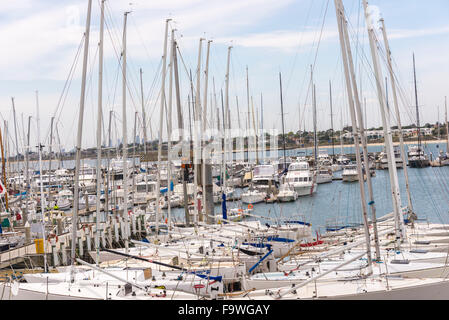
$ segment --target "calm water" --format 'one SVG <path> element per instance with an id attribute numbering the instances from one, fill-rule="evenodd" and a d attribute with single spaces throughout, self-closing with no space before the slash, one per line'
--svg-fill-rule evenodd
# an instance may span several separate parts
<path id="1" fill-rule="evenodd" d="M 324 231 L 326 224 L 357 224 L 362 223 L 359 183 L 344 183 L 340 181 L 335 181 L 331 183 L 319 185 L 316 194 L 306 197 L 300 197 L 296 202 L 267 204 L 263 203 L 255 204 L 253 214 L 266 216 L 274 219 L 292 217 L 298 218 L 311 223 L 314 230 Z M 440 167 L 420 169 L 409 168 L 409 180 L 413 207 L 419 218 L 426 219 L 430 222 L 441 223 L 449 223 L 449 166 L 445 167 Z M 372 179 L 377 218 L 389 213 L 393 210 L 388 170 L 376 170 L 376 176 Z M 403 206 L 407 206 L 407 199 L 403 169 L 398 169 L 398 175 L 401 193 L 401 201 Z M 172 209 L 172 216 L 178 220 L 183 220 L 184 208 Z M 435 144 L 427 144 L 426 153 L 432 152 L 435 156 L 439 152 Z M 381 152 L 381 146 L 369 147 L 369 152 Z M 228 203 L 228 208 L 239 207 L 240 202 Z M 296 155 L 299 150 L 288 150 L 287 155 Z M 222 213 L 219 205 L 215 207 L 215 214 Z M 345 152 L 350 154 L 352 148 L 346 148 Z M 445 146 L 440 145 L 444 150 Z"/>

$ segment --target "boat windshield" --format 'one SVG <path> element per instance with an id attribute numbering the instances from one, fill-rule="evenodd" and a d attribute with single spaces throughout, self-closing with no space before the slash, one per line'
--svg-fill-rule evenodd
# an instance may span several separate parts
<path id="1" fill-rule="evenodd" d="M 275 171 L 273 166 L 269 165 L 264 165 L 266 166 L 256 166 L 254 169 L 254 177 L 259 176 L 271 176 L 275 174 Z"/>
<path id="2" fill-rule="evenodd" d="M 309 164 L 306 162 L 299 162 L 297 163 L 293 163 L 290 165 L 288 170 L 291 171 L 304 171 L 309 170 Z"/>

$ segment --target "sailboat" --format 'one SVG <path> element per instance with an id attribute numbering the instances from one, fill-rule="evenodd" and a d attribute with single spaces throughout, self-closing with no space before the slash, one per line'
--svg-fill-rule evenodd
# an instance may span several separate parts
<path id="1" fill-rule="evenodd" d="M 415 57 L 413 53 L 413 65 L 414 75 L 415 97 L 416 105 L 417 127 L 418 145 L 410 147 L 408 154 L 408 158 L 409 166 L 413 168 L 424 168 L 430 166 L 430 161 L 427 155 L 425 154 L 421 144 L 421 133 L 419 113 L 418 99 L 416 79 Z"/>

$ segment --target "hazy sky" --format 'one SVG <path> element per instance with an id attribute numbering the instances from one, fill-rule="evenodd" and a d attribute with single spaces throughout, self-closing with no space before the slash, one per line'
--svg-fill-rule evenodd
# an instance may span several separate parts
<path id="1" fill-rule="evenodd" d="M 145 106 L 155 138 L 159 124 L 160 63 L 162 54 L 165 18 L 173 18 L 169 28 L 175 28 L 181 52 L 180 73 L 184 116 L 187 120 L 188 69 L 192 70 L 195 85 L 199 38 L 212 39 L 210 59 L 209 98 L 213 97 L 213 77 L 215 82 L 217 104 L 221 109 L 220 90 L 224 89 L 227 47 L 232 44 L 230 75 L 230 104 L 233 127 L 244 127 L 247 115 L 246 80 L 246 66 L 248 66 L 250 91 L 256 110 L 260 107 L 261 93 L 263 97 L 264 128 L 281 128 L 279 85 L 279 72 L 282 73 L 285 120 L 287 130 L 297 131 L 301 125 L 301 129 L 312 130 L 310 96 L 306 100 L 310 78 L 310 65 L 315 63 L 314 72 L 317 93 L 318 115 L 318 130 L 330 128 L 329 79 L 333 85 L 334 125 L 336 129 L 349 123 L 334 6 L 333 0 L 137 0 L 133 1 L 107 0 L 106 5 L 104 100 L 104 125 L 108 125 L 109 110 L 114 110 L 115 115 L 112 128 L 113 140 L 121 138 L 122 102 L 121 76 L 119 64 L 124 11 L 131 11 L 128 22 L 128 76 L 127 117 L 129 142 L 132 140 L 134 113 L 141 110 L 139 68 L 143 69 Z M 82 54 L 77 60 L 75 73 L 65 96 L 61 96 L 84 33 L 88 0 L 22 0 L 12 1 L 0 0 L 0 38 L 2 42 L 0 53 L 0 114 L 9 124 L 9 134 L 14 133 L 11 97 L 15 98 L 16 116 L 18 125 L 19 139 L 23 139 L 23 124 L 32 116 L 32 146 L 36 145 L 37 137 L 35 91 L 39 91 L 41 127 L 41 139 L 48 141 L 51 116 L 56 116 L 61 143 L 67 149 L 72 149 L 75 144 L 79 106 Z M 437 110 L 439 105 L 440 120 L 444 120 L 444 96 L 449 94 L 449 24 L 447 20 L 449 5 L 448 0 L 374 0 L 370 3 L 374 18 L 384 17 L 397 73 L 404 99 L 400 102 L 403 124 L 415 123 L 412 59 L 412 52 L 416 55 L 419 98 L 422 123 L 437 121 Z M 344 4 L 350 23 L 350 31 L 358 76 L 366 103 L 368 127 L 382 125 L 374 88 L 370 54 L 361 0 L 344 0 Z M 89 53 L 88 82 L 82 147 L 95 146 L 98 74 L 99 0 L 94 0 Z M 204 66 L 206 45 L 204 41 L 202 61 Z M 237 111 L 236 96 L 238 96 L 240 115 Z M 213 98 L 207 105 L 215 107 Z"/>

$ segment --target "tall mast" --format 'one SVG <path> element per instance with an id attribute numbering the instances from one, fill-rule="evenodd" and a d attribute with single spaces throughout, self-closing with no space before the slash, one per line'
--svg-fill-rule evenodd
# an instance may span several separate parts
<path id="1" fill-rule="evenodd" d="M 193 141 L 192 124 L 192 120 L 191 115 L 193 113 L 194 118 L 195 116 L 194 112 L 195 112 L 194 100 L 193 83 L 193 79 L 191 69 L 189 70 L 190 82 L 190 95 L 188 96 L 189 110 L 189 124 L 190 140 L 191 144 Z"/>
<path id="2" fill-rule="evenodd" d="M 25 156 L 26 164 L 25 171 L 26 169 L 26 200 L 25 198 L 26 204 L 26 208 L 27 216 L 28 214 L 28 205 L 29 201 L 28 200 L 30 196 L 29 194 L 30 192 L 30 185 L 31 185 L 29 177 L 29 160 L 30 140 L 30 130 L 31 116 L 29 116 L 28 119 L 28 128 L 27 135 L 26 152 Z M 0 135 L 0 144 L 1 142 L 1 133 Z M 28 220 L 28 216 L 26 218 L 27 222 Z M 5 197 L 6 195 L 8 193 L 5 193 Z"/>
<path id="3" fill-rule="evenodd" d="M 333 119 L 333 108 L 332 91 L 332 85 L 330 80 L 329 82 L 330 102 L 331 120 L 331 136 L 333 157 L 335 157 L 334 136 L 334 132 Z"/>
<path id="4" fill-rule="evenodd" d="M 256 160 L 256 165 L 260 164 L 259 163 L 258 157 L 257 142 L 257 130 L 255 118 L 255 111 L 254 107 L 253 96 L 251 96 L 251 100 L 252 114 L 252 118 L 254 133 L 255 148 Z"/>
<path id="5" fill-rule="evenodd" d="M 359 137 L 357 129 L 357 122 L 354 105 L 354 96 L 353 94 L 348 63 L 348 51 L 350 51 L 349 47 L 347 48 L 344 38 L 344 29 L 346 24 L 343 5 L 341 0 L 334 0 L 338 25 L 340 44 L 343 62 L 349 106 L 353 131 L 355 150 L 359 183 L 361 198 L 361 203 L 363 218 L 365 234 L 369 273 L 372 274 L 372 264 L 371 249 L 369 228 L 367 214 L 367 210 L 365 198 L 364 177 L 363 179 L 362 166 L 359 144 Z"/>
<path id="6" fill-rule="evenodd" d="M 109 110 L 108 134 L 108 140 L 106 158 L 107 156 L 107 164 L 106 181 L 105 194 L 105 198 L 106 212 L 109 212 L 109 190 L 110 172 L 109 168 L 110 164 L 110 150 L 112 146 L 111 133 L 111 126 L 112 122 L 113 110 Z"/>
<path id="7" fill-rule="evenodd" d="M 207 138 L 205 134 L 207 121 L 207 105 L 208 75 L 209 61 L 210 45 L 213 40 L 209 40 L 207 43 L 206 64 L 204 74 L 205 72 L 204 92 L 203 99 L 202 104 L 203 102 L 202 123 L 202 140 L 204 144 Z M 206 213 L 206 158 L 204 154 L 201 158 L 202 166 L 202 175 L 201 173 L 202 181 L 202 198 L 203 220 L 205 216 L 207 221 L 211 220 Z"/>
<path id="8" fill-rule="evenodd" d="M 37 136 L 38 142 L 39 162 L 40 180 L 40 184 L 41 206 L 41 212 L 42 234 L 44 245 L 44 272 L 47 273 L 47 258 L 46 253 L 47 249 L 45 225 L 45 216 L 44 211 L 46 206 L 45 203 L 45 197 L 43 189 L 43 182 L 42 178 L 43 174 L 42 161 L 42 152 L 43 146 L 40 139 L 40 127 L 39 108 L 38 97 L 38 93 L 36 90 L 36 106 L 37 116 L 38 138 Z"/>
<path id="9" fill-rule="evenodd" d="M 449 127 L 447 115 L 447 98 L 445 95 L 445 118 L 446 136 L 446 153 L 448 153 L 449 151 Z"/>
<path id="10" fill-rule="evenodd" d="M 281 112 L 282 126 L 283 144 L 283 148 L 284 166 L 284 170 L 286 170 L 286 148 L 285 137 L 284 118 L 283 103 L 282 84 L 281 74 L 279 71 L 280 90 L 280 96 Z"/>
<path id="11" fill-rule="evenodd" d="M 201 143 L 199 135 L 199 129 L 201 128 L 200 95 L 201 62 L 202 42 L 205 39 L 201 38 L 199 41 L 198 58 L 196 74 L 197 79 L 195 98 L 194 123 L 194 153 L 193 151 L 194 159 L 194 218 L 195 226 L 197 226 L 199 220 L 203 217 L 199 211 L 198 202 L 198 186 L 200 182 L 199 179 L 199 173 L 200 167 L 199 163 L 201 159 Z"/>
<path id="12" fill-rule="evenodd" d="M 226 182 L 226 148 L 227 150 L 226 143 L 226 119 L 224 109 L 224 104 L 223 91 L 221 88 L 220 93 L 221 98 L 222 120 L 223 144 L 222 160 L 221 165 L 221 174 L 222 178 L 221 180 L 222 202 L 222 211 L 223 217 L 227 216 L 227 210 L 225 210 L 226 200 L 225 186 Z"/>
<path id="13" fill-rule="evenodd" d="M 172 174 L 171 151 L 170 153 L 171 148 L 172 132 L 172 105 L 173 97 L 172 93 L 173 85 L 173 66 L 174 34 L 175 30 L 173 28 L 171 31 L 170 58 L 169 69 L 169 90 L 168 101 L 167 124 L 167 130 L 168 134 L 167 135 L 168 139 L 167 144 L 167 193 L 168 203 L 167 201 L 168 207 L 168 218 L 167 220 L 170 231 L 171 229 L 171 192 Z"/>
<path id="14" fill-rule="evenodd" d="M 246 158 L 248 163 L 249 161 L 249 153 L 248 155 L 249 149 L 249 132 L 251 127 L 250 122 L 250 107 L 249 88 L 249 83 L 248 66 L 246 66 L 246 80 L 247 98 L 247 143 Z"/>
<path id="15" fill-rule="evenodd" d="M 143 72 L 141 67 L 140 70 L 140 76 L 141 96 L 142 117 L 143 137 L 143 145 L 144 153 L 146 156 L 147 152 L 147 139 L 146 114 L 144 106 L 145 105 L 144 101 L 143 84 Z M 145 188 L 146 192 L 148 192 L 147 179 L 147 173 L 146 171 L 145 178 Z M 148 164 L 146 161 L 146 169 L 148 169 Z M 150 126 L 151 128 L 151 123 Z"/>
<path id="16" fill-rule="evenodd" d="M 88 61 L 89 37 L 90 32 L 91 8 L 92 0 L 88 0 L 88 11 L 86 21 L 86 30 L 84 36 L 84 52 L 83 65 L 82 78 L 80 102 L 80 109 L 78 121 L 78 126 L 76 150 L 75 172 L 74 183 L 74 204 L 72 218 L 72 235 L 71 258 L 71 267 L 70 278 L 71 282 L 74 282 L 74 265 L 76 261 L 76 253 L 75 249 L 76 245 L 78 224 L 79 196 L 79 173 L 81 156 L 82 136 L 83 120 L 85 100 L 87 67 Z"/>
<path id="17" fill-rule="evenodd" d="M 14 123 L 15 136 L 16 152 L 16 162 L 17 174 L 19 171 L 19 150 L 18 139 L 17 130 L 16 115 L 14 102 L 14 98 L 11 98 L 12 100 L 13 113 Z"/>
<path id="18" fill-rule="evenodd" d="M 100 182 L 101 178 L 101 144 L 102 134 L 101 136 L 102 128 L 102 108 L 103 66 L 103 49 L 104 45 L 103 41 L 104 37 L 104 4 L 105 0 L 101 0 L 101 14 L 100 29 L 99 52 L 99 68 L 98 91 L 97 121 L 97 130 L 96 134 L 97 144 L 97 152 L 96 175 L 96 179 L 97 183 L 96 188 L 96 235 L 95 241 L 96 253 L 96 261 L 97 268 L 99 265 L 99 244 L 100 230 L 99 226 L 100 208 L 101 186 Z M 108 189 L 104 188 L 106 194 L 108 193 Z"/>
<path id="19" fill-rule="evenodd" d="M 1 127 L 0 129 L 0 144 L 2 160 L 2 174 L 3 184 L 5 188 L 5 203 L 6 211 L 9 212 L 8 197 L 8 187 L 6 175 L 6 171 L 5 154 L 5 150 L 4 150 L 6 146 L 3 139 L 1 131 Z M 6 136 L 6 132 L 4 132 L 4 136 Z"/>
<path id="20" fill-rule="evenodd" d="M 173 56 L 174 77 L 175 81 L 176 97 L 177 109 L 178 127 L 180 130 L 179 144 L 180 143 L 184 144 L 184 125 L 182 113 L 181 108 L 182 108 L 181 103 L 179 83 L 179 79 L 177 59 L 177 44 L 175 39 L 172 44 Z M 188 207 L 187 180 L 188 182 L 188 170 L 187 165 L 190 159 L 182 159 L 182 177 L 183 191 L 184 209 L 186 226 L 188 227 L 190 224 L 190 217 Z M 189 158 L 190 156 L 190 143 L 189 145 Z M 189 104 L 189 114 L 190 112 L 190 102 Z"/>
<path id="21" fill-rule="evenodd" d="M 233 140 L 229 141 L 230 137 L 230 126 L 229 103 L 229 75 L 230 61 L 230 57 L 232 46 L 228 46 L 227 63 L 225 81 L 225 96 L 224 94 L 225 103 L 224 107 L 226 113 L 223 114 L 223 121 L 228 125 L 224 127 L 225 141 L 225 148 L 224 155 L 225 159 L 224 166 L 224 174 L 222 188 L 222 192 L 224 193 L 226 192 L 227 180 L 226 174 L 227 168 L 227 163 L 228 151 L 232 153 L 232 141 Z M 227 150 L 229 146 L 231 146 L 231 150 Z"/>
<path id="22" fill-rule="evenodd" d="M 378 52 L 375 41 L 374 29 L 369 20 L 368 8 L 368 4 L 366 0 L 363 0 L 364 7 L 372 59 L 380 109 L 383 126 L 384 136 L 388 163 L 388 167 L 390 179 L 390 187 L 392 195 L 392 203 L 395 216 L 396 232 L 397 241 L 396 242 L 398 248 L 400 247 L 400 243 L 405 239 L 405 228 L 401 205 L 401 201 L 396 164 L 394 156 L 392 133 L 390 125 L 390 114 L 386 107 L 382 73 L 380 68 Z"/>
<path id="23" fill-rule="evenodd" d="M 346 43 L 348 54 L 348 62 L 351 78 L 354 95 L 355 106 L 357 121 L 359 124 L 358 129 L 356 126 L 354 130 L 359 130 L 359 133 L 362 144 L 362 149 L 367 183 L 370 202 L 369 203 L 371 211 L 372 221 L 373 225 L 374 241 L 376 256 L 376 260 L 380 260 L 380 253 L 377 224 L 376 209 L 373 191 L 370 171 L 369 164 L 369 159 L 367 147 L 367 140 L 365 134 L 365 129 L 364 125 L 362 108 L 360 100 L 360 97 L 357 85 L 352 53 L 350 49 L 350 44 L 348 32 L 347 27 L 347 21 L 345 21 L 345 28 L 343 28 L 344 35 Z"/>
<path id="24" fill-rule="evenodd" d="M 37 139 L 39 154 L 39 170 L 40 180 L 41 204 L 42 234 L 42 238 L 44 242 L 44 272 L 47 273 L 47 238 L 45 232 L 45 216 L 44 211 L 46 206 L 45 206 L 44 183 L 42 179 L 42 150 L 44 146 L 41 143 L 41 128 L 39 114 L 39 106 L 38 93 L 36 90 L 36 110 L 37 132 Z"/>
<path id="25" fill-rule="evenodd" d="M 263 97 L 261 92 L 261 120 L 260 118 L 261 126 L 261 135 L 260 139 L 261 145 L 262 159 L 262 163 L 264 163 L 265 151 L 265 135 L 264 131 L 263 110 Z"/>
<path id="26" fill-rule="evenodd" d="M 237 114 L 238 122 L 238 126 L 239 130 L 241 128 L 240 113 L 238 101 L 238 97 L 236 94 L 236 100 Z"/>
<path id="27" fill-rule="evenodd" d="M 207 117 L 207 100 L 208 86 L 209 66 L 209 61 L 210 47 L 212 40 L 208 40 L 207 44 L 206 63 L 204 72 L 205 76 L 204 89 L 202 105 L 203 107 L 203 124 L 202 129 L 203 127 L 203 132 L 206 131 Z"/>
<path id="28" fill-rule="evenodd" d="M 51 185 L 51 173 L 52 153 L 53 135 L 53 131 L 54 117 L 51 117 L 51 126 L 50 133 L 49 152 L 49 167 L 48 172 L 49 186 Z M 48 188 L 48 200 L 49 206 L 51 203 L 51 187 Z"/>
<path id="29" fill-rule="evenodd" d="M 160 117 L 159 126 L 158 149 L 158 163 L 156 191 L 157 196 L 156 199 L 156 220 L 155 227 L 156 237 L 159 233 L 159 223 L 161 211 L 160 206 L 160 173 L 161 167 L 162 145 L 163 119 L 164 108 L 165 102 L 165 89 L 166 71 L 167 49 L 168 24 L 171 19 L 167 19 L 165 29 L 164 42 L 162 62 L 162 77 L 161 84 L 162 82 L 161 94 Z"/>
<path id="30" fill-rule="evenodd" d="M 312 97 L 313 117 L 313 130 L 314 150 L 314 164 L 316 168 L 318 166 L 317 161 L 318 157 L 317 146 L 317 139 L 316 118 L 316 98 L 315 93 L 316 95 L 315 87 L 313 79 L 313 67 L 311 64 L 310 68 L 311 72 L 310 82 L 310 86 L 312 90 Z"/>
<path id="31" fill-rule="evenodd" d="M 418 145 L 420 151 L 421 149 L 421 131 L 420 127 L 419 108 L 418 99 L 417 86 L 416 75 L 415 60 L 415 56 L 413 52 L 413 63 L 414 81 L 415 98 L 416 106 L 416 114 L 417 122 L 418 140 Z"/>
<path id="32" fill-rule="evenodd" d="M 314 138 L 314 159 L 315 167 L 318 168 L 318 147 L 317 128 L 317 123 L 316 104 L 316 87 L 314 83 L 313 86 L 313 96 L 312 94 L 313 100 L 313 118 Z"/>
<path id="33" fill-rule="evenodd" d="M 127 213 L 128 209 L 128 162 L 127 164 L 128 156 L 128 149 L 127 128 L 126 105 L 126 91 L 127 87 L 126 82 L 127 58 L 126 51 L 127 38 L 126 40 L 127 17 L 130 12 L 125 12 L 124 15 L 123 44 L 123 57 L 122 70 L 123 74 L 122 83 L 122 134 L 123 140 L 122 144 L 123 148 L 123 193 L 124 197 L 123 204 L 123 214 L 125 225 L 125 233 L 129 232 L 128 231 L 129 221 L 129 217 Z M 129 249 L 129 244 L 128 233 L 125 237 L 125 250 L 127 254 Z"/>

